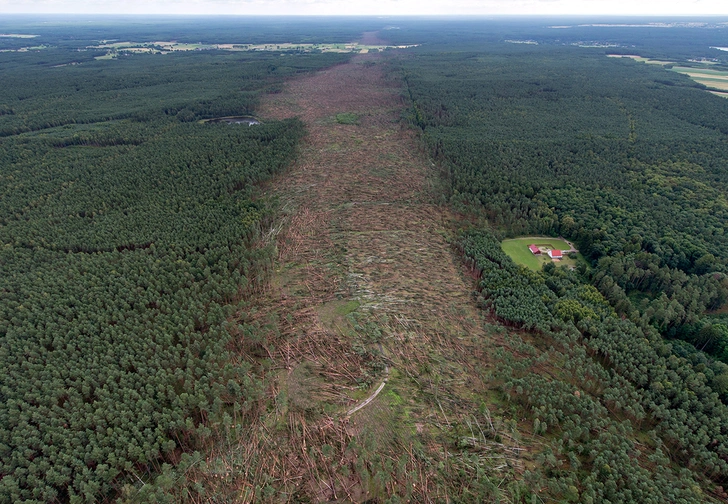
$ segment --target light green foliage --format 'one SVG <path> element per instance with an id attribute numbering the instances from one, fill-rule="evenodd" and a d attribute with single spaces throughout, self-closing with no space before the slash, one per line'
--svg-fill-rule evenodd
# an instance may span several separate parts
<path id="1" fill-rule="evenodd" d="M 567 299 L 563 300 L 559 300 L 554 306 L 555 315 L 561 319 L 566 321 L 570 321 L 575 323 L 588 318 L 596 318 L 596 313 L 575 299 Z"/>
<path id="2" fill-rule="evenodd" d="M 534 271 L 539 270 L 545 264 L 552 261 L 547 254 L 535 255 L 528 249 L 529 245 L 534 244 L 538 246 L 544 246 L 554 250 L 568 250 L 571 248 L 565 241 L 549 237 L 531 236 L 504 240 L 501 243 L 502 250 L 517 263 L 522 265 Z M 572 261 L 567 258 L 563 263 L 571 265 Z"/>
<path id="3" fill-rule="evenodd" d="M 336 122 L 340 124 L 346 124 L 350 125 L 357 124 L 359 120 L 359 115 L 355 113 L 349 112 L 344 113 L 340 113 L 336 115 Z"/>

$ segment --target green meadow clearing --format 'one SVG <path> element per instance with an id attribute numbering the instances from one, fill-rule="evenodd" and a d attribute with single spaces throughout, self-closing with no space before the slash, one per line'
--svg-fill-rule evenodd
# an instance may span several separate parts
<path id="1" fill-rule="evenodd" d="M 703 68 L 686 67 L 674 66 L 671 71 L 685 74 L 692 78 L 695 81 L 715 89 L 728 90 L 728 72 Z"/>
<path id="2" fill-rule="evenodd" d="M 684 74 L 690 77 L 694 81 L 714 89 L 728 91 L 728 72 L 709 68 L 712 62 L 696 62 L 697 66 L 673 66 L 669 69 L 675 72 Z M 634 55 L 623 55 L 611 54 L 607 57 L 624 58 L 629 58 L 641 62 L 665 66 L 675 64 L 675 62 L 662 60 L 655 60 Z"/>
<path id="3" fill-rule="evenodd" d="M 517 263 L 535 271 L 540 270 L 545 263 L 553 261 L 544 253 L 539 256 L 532 254 L 529 249 L 529 245 L 534 244 L 540 247 L 548 247 L 552 249 L 567 250 L 571 248 L 567 242 L 557 238 L 532 236 L 503 240 L 501 243 L 502 250 Z M 568 266 L 575 266 L 578 261 L 565 256 L 558 264 Z"/>
<path id="4" fill-rule="evenodd" d="M 670 61 L 652 59 L 643 57 L 636 55 L 607 54 L 607 57 L 616 58 L 627 58 L 632 59 L 639 62 L 643 62 L 648 64 L 665 65 L 674 63 Z"/>

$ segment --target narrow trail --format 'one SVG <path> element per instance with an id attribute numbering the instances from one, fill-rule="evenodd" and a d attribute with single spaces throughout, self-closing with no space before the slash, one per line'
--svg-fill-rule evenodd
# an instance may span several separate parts
<path id="1" fill-rule="evenodd" d="M 389 374 L 390 370 L 387 364 L 384 370 L 384 377 L 381 382 L 376 388 L 368 397 L 346 412 L 346 418 L 351 417 L 355 413 L 362 409 L 371 403 L 379 394 L 384 388 L 389 378 Z M 379 350 L 383 353 L 383 348 L 380 342 L 379 346 Z"/>
<path id="2" fill-rule="evenodd" d="M 487 354 L 483 342 L 488 338 L 472 296 L 472 282 L 446 238 L 453 227 L 447 208 L 439 204 L 438 177 L 430 161 L 418 148 L 415 134 L 402 126 L 401 80 L 387 77 L 383 54 L 361 54 L 344 64 L 289 82 L 284 92 L 265 96 L 259 113 L 263 119 L 301 118 L 308 131 L 297 164 L 270 184 L 266 191 L 280 200 L 286 222 L 277 238 L 279 253 L 275 272 L 258 317 L 276 322 L 273 336 L 275 379 L 269 394 L 275 406 L 262 426 L 251 430 L 249 445 L 265 450 L 277 445 L 279 451 L 266 459 L 263 468 L 287 500 L 363 502 L 377 493 L 366 475 L 376 473 L 376 467 L 360 468 L 360 460 L 378 460 L 387 473 L 385 460 L 399 461 L 404 475 L 380 484 L 380 495 L 399 493 L 420 502 L 435 501 L 448 495 L 447 487 L 439 484 L 432 463 L 415 454 L 414 446 L 424 446 L 432 458 L 448 457 L 444 439 L 454 425 L 473 414 L 489 391 Z M 357 114 L 357 124 L 341 124 L 336 114 Z M 249 476 L 245 484 L 253 487 L 260 481 Z"/>

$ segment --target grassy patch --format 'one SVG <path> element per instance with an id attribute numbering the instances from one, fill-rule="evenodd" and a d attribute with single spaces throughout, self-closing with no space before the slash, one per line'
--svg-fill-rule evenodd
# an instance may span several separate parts
<path id="1" fill-rule="evenodd" d="M 720 70 L 716 70 L 708 67 L 713 62 L 701 62 L 695 66 L 673 66 L 669 70 L 689 76 L 692 80 L 715 90 L 723 90 L 728 91 L 728 72 Z M 634 55 L 606 55 L 609 57 L 614 57 L 629 58 L 633 60 L 650 64 L 669 65 L 674 65 L 675 62 L 659 60 L 654 60 Z M 723 93 L 711 91 L 710 92 L 719 96 L 725 96 Z"/>
<path id="2" fill-rule="evenodd" d="M 677 66 L 672 68 L 673 71 L 687 75 L 695 81 L 699 83 L 715 89 L 728 90 L 728 72 L 704 68 L 686 67 L 681 67 Z"/>
<path id="3" fill-rule="evenodd" d="M 548 248 L 558 250 L 570 250 L 569 244 L 562 240 L 556 238 L 531 236 L 505 240 L 501 244 L 502 250 L 517 263 L 535 271 L 540 270 L 545 263 L 552 261 L 545 252 L 538 256 L 533 254 L 529 249 L 529 245 L 534 244 L 542 248 Z M 570 266 L 575 266 L 578 259 L 572 259 L 565 256 L 562 260 L 558 262 L 559 265 Z"/>
<path id="4" fill-rule="evenodd" d="M 671 70 L 681 73 L 685 73 L 692 76 L 694 74 L 698 76 L 703 75 L 707 77 L 709 76 L 726 78 L 728 76 L 728 72 L 726 71 L 719 70 L 707 68 L 696 67 L 674 66 Z"/>
<path id="5" fill-rule="evenodd" d="M 336 307 L 335 311 L 336 315 L 345 316 L 357 310 L 360 305 L 359 301 L 352 300 L 346 302 L 343 304 Z"/>
<path id="6" fill-rule="evenodd" d="M 635 55 L 627 55 L 611 54 L 607 57 L 618 58 L 627 58 L 632 59 L 635 61 L 642 62 L 650 64 L 665 65 L 672 64 L 675 62 L 663 60 L 657 60 L 643 57 Z"/>
<path id="7" fill-rule="evenodd" d="M 693 77 L 693 80 L 710 88 L 724 90 L 728 91 L 728 79 L 717 79 L 697 77 Z"/>
<path id="8" fill-rule="evenodd" d="M 340 124 L 358 124 L 359 119 L 359 115 L 351 112 L 341 113 L 336 115 L 336 122 Z"/>
<path id="9" fill-rule="evenodd" d="M 356 311 L 360 305 L 359 301 L 351 300 L 334 300 L 320 306 L 318 309 L 319 318 L 324 326 L 330 330 L 336 332 L 351 335 L 352 324 L 347 316 Z"/>

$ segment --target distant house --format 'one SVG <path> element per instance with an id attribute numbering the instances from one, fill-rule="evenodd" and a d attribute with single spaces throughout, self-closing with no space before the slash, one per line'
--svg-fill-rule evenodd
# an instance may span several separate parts
<path id="1" fill-rule="evenodd" d="M 562 257 L 562 251 L 560 250 L 549 250 L 548 253 L 549 257 L 553 259 L 561 259 Z"/>
<path id="2" fill-rule="evenodd" d="M 535 255 L 540 255 L 541 253 L 540 249 L 535 245 L 531 244 L 533 245 L 529 245 L 529 250 Z"/>

